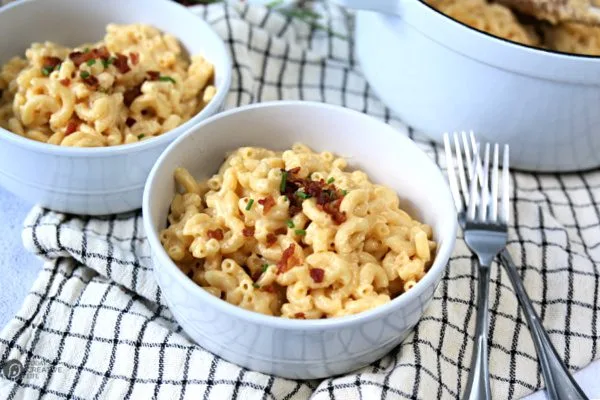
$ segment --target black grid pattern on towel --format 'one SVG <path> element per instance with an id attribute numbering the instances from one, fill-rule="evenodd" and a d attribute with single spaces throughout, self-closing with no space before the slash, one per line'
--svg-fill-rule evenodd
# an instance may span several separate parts
<path id="1" fill-rule="evenodd" d="M 465 386 L 473 339 L 476 270 L 474 260 L 461 238 L 431 305 L 411 335 L 388 356 L 353 374 L 320 381 L 291 381 L 242 369 L 213 355 L 194 344 L 177 325 L 163 301 L 151 273 L 149 253 L 139 212 L 103 218 L 88 218 L 64 215 L 34 208 L 26 220 L 23 235 L 25 247 L 47 261 L 23 307 L 0 335 L 0 362 L 17 358 L 28 368 L 42 364 L 45 368 L 32 376 L 24 375 L 15 381 L 0 379 L 0 398 L 46 398 L 75 399 L 101 398 L 304 399 L 380 399 L 457 398 Z M 513 173 L 513 202 L 509 249 L 518 264 L 527 289 L 552 340 L 570 368 L 578 369 L 598 358 L 600 239 L 600 170 L 582 174 L 548 175 Z M 194 9 L 212 24 L 230 48 L 234 66 L 232 87 L 226 103 L 228 107 L 275 99 L 305 99 L 340 104 L 383 119 L 414 140 L 443 168 L 445 163 L 440 149 L 413 131 L 387 110 L 371 91 L 352 56 L 352 42 L 260 7 L 215 4 Z M 543 387 L 532 342 L 505 272 L 494 265 L 491 278 L 490 365 L 493 393 L 496 398 L 517 398 Z M 317 4 L 329 30 L 348 36 L 353 17 L 332 6 Z"/>

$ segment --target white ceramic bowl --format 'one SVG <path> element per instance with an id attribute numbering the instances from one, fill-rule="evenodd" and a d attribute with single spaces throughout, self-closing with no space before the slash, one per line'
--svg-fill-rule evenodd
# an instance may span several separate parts
<path id="1" fill-rule="evenodd" d="M 170 0 L 104 0 L 100 1 L 80 0 L 28 0 L 0 8 L 0 37 L 4 38 L 0 54 L 0 64 L 15 56 L 22 56 L 32 42 L 54 41 L 61 44 L 73 46 L 86 42 L 96 42 L 104 37 L 106 25 L 110 23 L 147 23 L 176 36 L 190 54 L 203 54 L 215 67 L 216 96 L 201 112 L 177 128 L 154 139 L 134 144 L 102 148 L 68 148 L 36 142 L 6 131 L 0 128 L 0 185 L 26 200 L 54 210 L 79 214 L 105 214 L 129 211 L 140 207 L 144 183 L 151 168 L 160 154 L 175 138 L 195 124 L 218 111 L 228 91 L 231 78 L 231 62 L 225 45 L 208 24 L 182 6 Z"/>
<path id="2" fill-rule="evenodd" d="M 407 123 L 441 143 L 443 133 L 473 129 L 480 140 L 507 143 L 511 146 L 511 165 L 516 168 L 539 171 L 562 171 L 586 169 L 600 166 L 600 57 L 570 55 L 527 47 L 477 31 L 446 16 L 418 0 L 335 0 L 343 5 L 359 8 L 373 8 L 386 9 L 398 15 L 358 11 L 355 31 L 357 55 L 367 80 L 381 99 Z"/>
<path id="3" fill-rule="evenodd" d="M 257 104 L 228 111 L 208 119 L 183 135 L 168 147 L 150 173 L 145 189 L 143 207 L 144 225 L 152 252 L 155 275 L 170 309 L 181 326 L 199 345 L 227 360 L 250 369 L 295 379 L 319 378 L 343 373 L 377 360 L 401 342 L 420 318 L 430 301 L 441 278 L 454 245 L 457 226 L 455 210 L 449 189 L 440 170 L 414 143 L 391 127 L 366 115 L 340 107 L 318 103 L 292 101 Z M 232 305 L 213 296 L 198 286 L 177 268 L 160 244 L 159 231 L 165 227 L 170 204 L 175 191 L 173 172 L 177 166 L 187 167 L 196 178 L 207 178 L 217 171 L 227 152 L 243 146 L 257 146 L 280 150 L 289 149 L 294 142 L 302 142 L 317 151 L 328 150 L 347 157 L 351 167 L 362 169 L 376 182 L 388 185 L 398 192 L 403 206 L 415 216 L 432 226 L 439 248 L 433 267 L 414 288 L 385 305 L 358 315 L 333 319 L 311 320 L 291 320 L 254 313 Z"/>

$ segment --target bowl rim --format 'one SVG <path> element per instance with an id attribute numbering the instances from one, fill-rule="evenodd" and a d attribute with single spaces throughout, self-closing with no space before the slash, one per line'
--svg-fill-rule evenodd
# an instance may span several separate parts
<path id="1" fill-rule="evenodd" d="M 366 114 L 345 107 L 318 102 L 297 100 L 273 101 L 252 104 L 232 109 L 213 116 L 194 126 L 174 141 L 161 155 L 153 167 L 147 179 L 144 190 L 142 206 L 143 223 L 151 250 L 154 270 L 164 268 L 166 273 L 176 280 L 195 296 L 220 311 L 245 322 L 288 330 L 321 330 L 329 328 L 340 328 L 364 323 L 381 318 L 393 311 L 401 308 L 410 301 L 419 297 L 431 286 L 437 286 L 436 279 L 442 276 L 455 246 L 458 225 L 454 203 L 448 186 L 441 170 L 435 164 L 433 160 L 410 139 L 391 126 Z M 440 203 L 445 205 L 449 212 L 448 231 L 442 234 L 443 242 L 439 247 L 433 264 L 425 275 L 410 291 L 399 296 L 387 303 L 354 315 L 314 320 L 288 319 L 276 316 L 271 316 L 247 310 L 216 298 L 195 283 L 177 267 L 167 254 L 160 242 L 158 234 L 150 219 L 152 205 L 150 194 L 156 184 L 156 177 L 165 159 L 182 142 L 201 131 L 203 127 L 212 123 L 216 120 L 223 119 L 234 114 L 247 112 L 256 109 L 274 107 L 308 107 L 325 108 L 333 112 L 343 113 L 367 120 L 379 126 L 381 132 L 387 136 L 396 135 L 407 145 L 411 146 L 431 163 L 442 182 L 446 183 L 446 194 Z"/>
<path id="2" fill-rule="evenodd" d="M 565 57 L 565 56 L 569 57 L 589 59 L 593 59 L 595 60 L 600 59 L 600 55 L 591 55 L 572 53 L 538 47 L 514 41 L 483 31 L 477 29 L 446 14 L 438 10 L 431 5 L 422 0 L 418 0 L 419 3 L 447 19 L 465 27 L 472 31 L 476 32 L 478 34 L 482 34 L 490 38 L 501 41 L 505 44 L 513 45 L 527 49 L 547 54 L 552 57 L 560 56 Z"/>
<path id="3" fill-rule="evenodd" d="M 217 88 L 216 94 L 206 106 L 187 121 L 171 130 L 150 139 L 134 143 L 100 147 L 79 147 L 63 146 L 40 142 L 26 138 L 0 127 L 0 139 L 8 140 L 12 144 L 32 151 L 61 156 L 78 157 L 108 157 L 119 154 L 126 153 L 141 152 L 155 147 L 164 146 L 186 132 L 200 122 L 217 112 L 223 104 L 231 86 L 232 76 L 232 60 L 225 42 L 217 33 L 212 26 L 198 15 L 182 5 L 173 1 L 162 0 L 155 3 L 168 7 L 172 7 L 190 14 L 197 24 L 204 26 L 210 32 L 209 36 L 205 36 L 201 40 L 214 40 L 223 55 L 223 63 L 225 67 L 218 72 L 223 75 L 222 85 Z M 19 0 L 0 8 L 0 15 L 11 9 L 30 3 L 40 2 L 42 0 Z"/>

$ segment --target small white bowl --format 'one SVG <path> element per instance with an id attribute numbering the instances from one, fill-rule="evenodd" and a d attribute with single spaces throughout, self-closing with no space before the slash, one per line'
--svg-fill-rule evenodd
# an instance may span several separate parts
<path id="1" fill-rule="evenodd" d="M 123 212 L 140 208 L 144 183 L 151 168 L 162 151 L 177 137 L 195 124 L 218 111 L 225 99 L 231 80 L 231 63 L 225 44 L 206 22 L 182 6 L 170 0 L 123 1 L 119 0 L 85 1 L 59 0 L 30 0 L 16 3 L 0 8 L 0 37 L 5 38 L 0 53 L 0 64 L 15 56 L 23 57 L 26 49 L 34 42 L 53 41 L 63 45 L 74 46 L 87 42 L 96 42 L 104 38 L 106 25 L 110 23 L 143 23 L 150 24 L 177 37 L 189 54 L 202 54 L 215 66 L 216 96 L 203 110 L 181 126 L 156 138 L 133 144 L 100 148 L 70 148 L 35 142 L 0 128 L 0 185 L 26 200 L 54 210 L 71 213 L 96 215 Z"/>
<path id="2" fill-rule="evenodd" d="M 143 210 L 144 225 L 152 252 L 155 275 L 170 309 L 181 326 L 199 345 L 227 360 L 250 369 L 293 379 L 311 379 L 341 374 L 375 361 L 400 343 L 419 320 L 430 301 L 443 273 L 454 246 L 457 228 L 457 219 L 450 191 L 441 172 L 432 160 L 410 140 L 388 125 L 364 114 L 340 107 L 320 103 L 289 101 L 256 104 L 221 113 L 192 128 L 168 147 L 150 173 L 144 193 Z M 390 186 L 399 193 L 401 205 L 415 217 L 431 225 L 439 246 L 434 263 L 423 279 L 409 291 L 387 304 L 361 314 L 339 318 L 315 320 L 292 320 L 255 313 L 230 304 L 213 296 L 198 286 L 178 269 L 161 246 L 158 233 L 165 227 L 171 201 L 175 191 L 173 173 L 176 167 L 185 167 L 197 178 L 207 178 L 217 171 L 227 152 L 243 146 L 257 146 L 280 150 L 289 149 L 294 142 L 304 143 L 316 151 L 330 151 L 347 157 L 350 167 L 364 170 L 374 182 Z"/>

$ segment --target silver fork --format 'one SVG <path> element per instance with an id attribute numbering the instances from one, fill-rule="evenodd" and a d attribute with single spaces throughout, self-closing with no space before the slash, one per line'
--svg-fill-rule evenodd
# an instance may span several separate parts
<path id="1" fill-rule="evenodd" d="M 586 400 L 587 398 L 568 371 L 552 344 L 526 292 L 511 256 L 507 249 L 503 248 L 499 257 L 508 275 L 528 324 L 539 360 L 546 387 L 547 395 L 551 400 L 576 399 Z M 466 133 L 462 131 L 462 147 L 460 137 L 455 133 L 454 140 L 459 179 L 466 204 L 470 204 L 471 197 L 476 203 L 479 198 L 474 197 L 467 188 L 462 151 L 465 155 L 467 169 L 470 181 L 477 180 L 483 181 L 480 163 L 471 163 L 471 152 L 475 155 L 478 151 L 473 132 L 467 137 Z M 457 181 L 452 152 L 449 138 L 446 133 L 444 139 L 449 181 L 459 218 L 459 222 L 464 230 L 466 225 L 465 209 Z M 509 187 L 508 168 L 508 148 L 504 155 L 503 170 L 503 191 Z M 508 204 L 508 193 L 503 193 L 503 210 L 508 224 L 509 212 L 508 205 L 504 210 L 504 197 Z M 487 322 L 487 314 L 484 321 Z M 485 366 L 487 373 L 487 362 Z M 497 167 L 493 170 L 497 172 Z M 471 388 L 473 384 L 467 387 Z"/>

